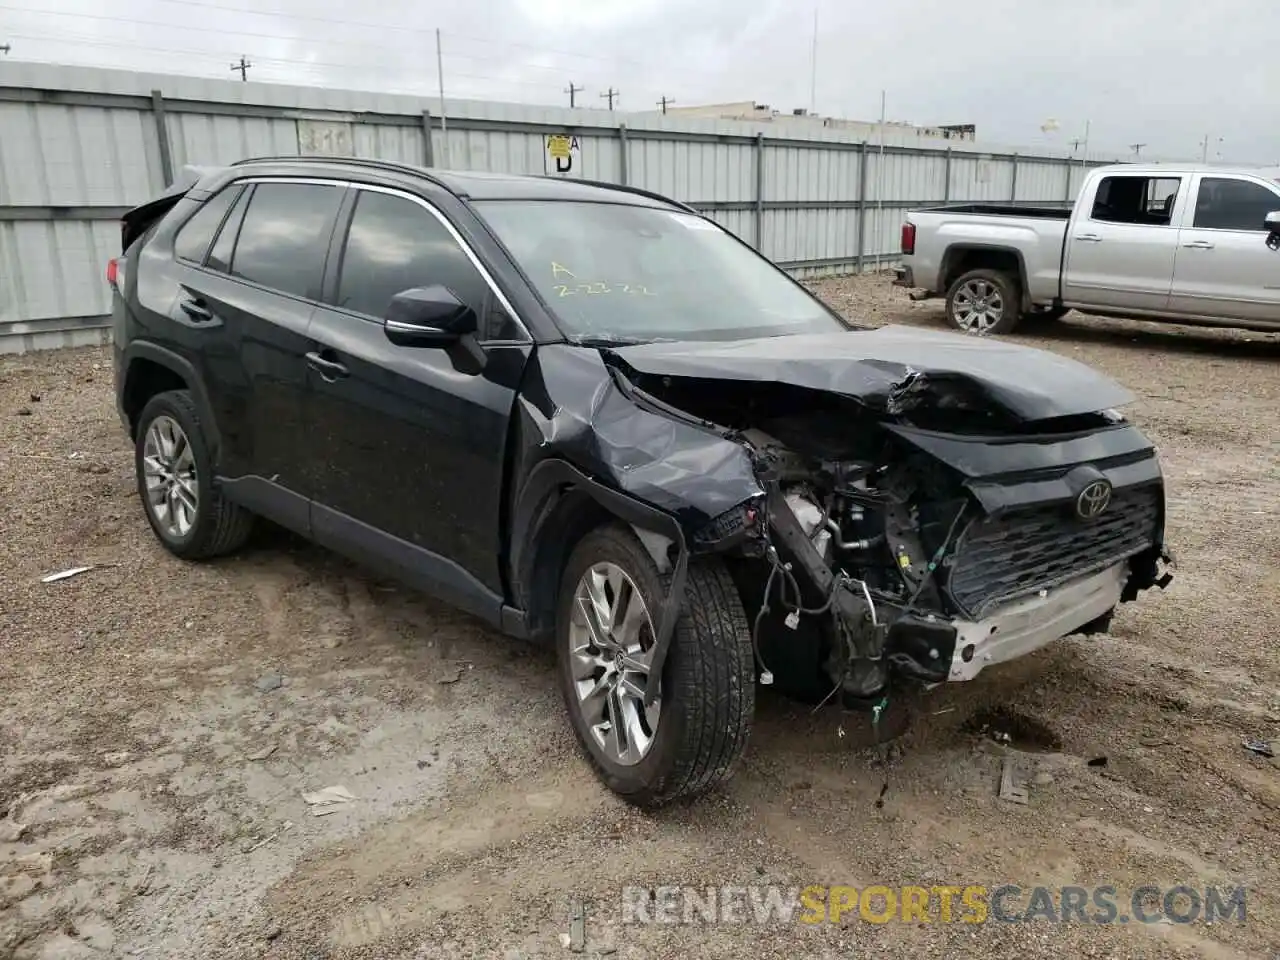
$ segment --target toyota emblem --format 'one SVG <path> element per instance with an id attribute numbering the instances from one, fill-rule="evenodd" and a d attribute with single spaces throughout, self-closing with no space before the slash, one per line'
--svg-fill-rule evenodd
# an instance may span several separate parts
<path id="1" fill-rule="evenodd" d="M 1080 493 L 1076 499 L 1075 507 L 1077 515 L 1083 520 L 1091 520 L 1096 518 L 1106 510 L 1111 500 L 1112 494 L 1112 485 L 1106 480 L 1097 480 L 1087 485 Z"/>

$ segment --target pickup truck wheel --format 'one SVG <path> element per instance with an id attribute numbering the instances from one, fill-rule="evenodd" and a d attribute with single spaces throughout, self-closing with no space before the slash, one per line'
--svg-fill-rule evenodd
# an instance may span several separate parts
<path id="1" fill-rule="evenodd" d="M 251 531 L 253 515 L 223 497 L 213 482 L 213 466 L 204 432 L 193 398 L 187 390 L 176 390 L 157 394 L 147 403 L 139 416 L 136 432 L 135 465 L 138 490 L 148 520 L 160 542 L 173 554 L 187 560 L 204 560 L 232 552 L 244 544 Z"/>
<path id="2" fill-rule="evenodd" d="M 754 660 L 746 617 L 732 579 L 722 563 L 701 561 L 689 565 L 683 606 L 662 671 L 658 698 L 647 708 L 643 702 L 660 611 L 671 578 L 659 573 L 649 553 L 628 528 L 609 526 L 588 534 L 575 549 L 563 574 L 557 614 L 557 674 L 575 735 L 603 783 L 625 800 L 645 808 L 700 793 L 726 777 L 745 747 L 754 709 Z"/>
<path id="3" fill-rule="evenodd" d="M 1017 286 L 1013 279 L 1003 272 L 989 269 L 978 269 L 963 274 L 953 282 L 946 296 L 946 317 L 952 326 L 965 333 L 981 336 L 1011 333 L 1017 324 L 1019 317 L 1019 300 Z"/>

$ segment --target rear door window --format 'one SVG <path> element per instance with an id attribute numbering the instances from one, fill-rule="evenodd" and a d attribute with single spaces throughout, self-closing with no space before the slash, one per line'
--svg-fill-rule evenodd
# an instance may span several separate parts
<path id="1" fill-rule="evenodd" d="M 1179 178 L 1135 175 L 1104 176 L 1097 187 L 1090 218 L 1096 221 L 1148 225 L 1169 226 L 1181 182 Z"/>
<path id="2" fill-rule="evenodd" d="M 240 184 L 234 184 L 225 188 L 204 203 L 196 213 L 179 229 L 174 243 L 176 255 L 181 259 L 200 264 L 204 262 L 205 256 L 228 211 L 241 192 Z"/>
<path id="3" fill-rule="evenodd" d="M 283 182 L 261 182 L 256 185 L 239 232 L 231 265 L 233 275 L 285 293 L 309 299 L 319 299 L 325 259 L 335 219 L 346 188 L 327 184 Z"/>

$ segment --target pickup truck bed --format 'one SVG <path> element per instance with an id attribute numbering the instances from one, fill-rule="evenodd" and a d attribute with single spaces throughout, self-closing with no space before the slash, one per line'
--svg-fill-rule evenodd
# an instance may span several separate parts
<path id="1" fill-rule="evenodd" d="M 1122 165 L 1098 168 L 1087 174 L 1075 204 L 1028 206 L 990 203 L 950 204 L 910 211 L 902 232 L 902 261 L 895 284 L 919 290 L 912 299 L 945 296 L 948 322 L 964 332 L 981 335 L 1010 333 L 1024 316 L 1055 319 L 1071 308 L 1104 315 L 1280 330 L 1280 181 L 1268 173 L 1207 166 Z"/>
<path id="2" fill-rule="evenodd" d="M 999 204 L 985 203 L 963 204 L 946 204 L 922 209 L 917 212 L 961 214 L 992 216 L 1007 216 L 1066 220 L 1070 217 L 1072 202 L 1067 202 L 1060 206 L 1045 205 L 1041 206 L 1034 206 L 1019 204 Z"/>

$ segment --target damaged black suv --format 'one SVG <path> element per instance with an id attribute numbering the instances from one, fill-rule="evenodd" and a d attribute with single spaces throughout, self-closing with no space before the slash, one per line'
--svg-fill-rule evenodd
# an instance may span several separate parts
<path id="1" fill-rule="evenodd" d="M 692 209 L 637 189 L 547 178 L 451 173 L 373 161 L 286 157 L 184 171 L 184 180 L 123 219 L 123 255 L 111 262 L 118 407 L 135 446 L 138 489 L 153 531 L 174 555 L 199 560 L 239 548 L 257 514 L 456 604 L 506 633 L 554 642 L 560 686 L 575 733 L 605 783 L 632 802 L 650 805 L 699 791 L 725 777 L 747 741 L 758 678 L 807 699 L 879 708 L 894 685 L 958 681 L 1071 633 L 1104 630 L 1117 604 L 1167 580 L 1162 476 L 1152 445 L 1116 411 L 1131 395 L 1090 368 L 1048 353 L 933 331 L 854 328 L 762 256 Z"/>

